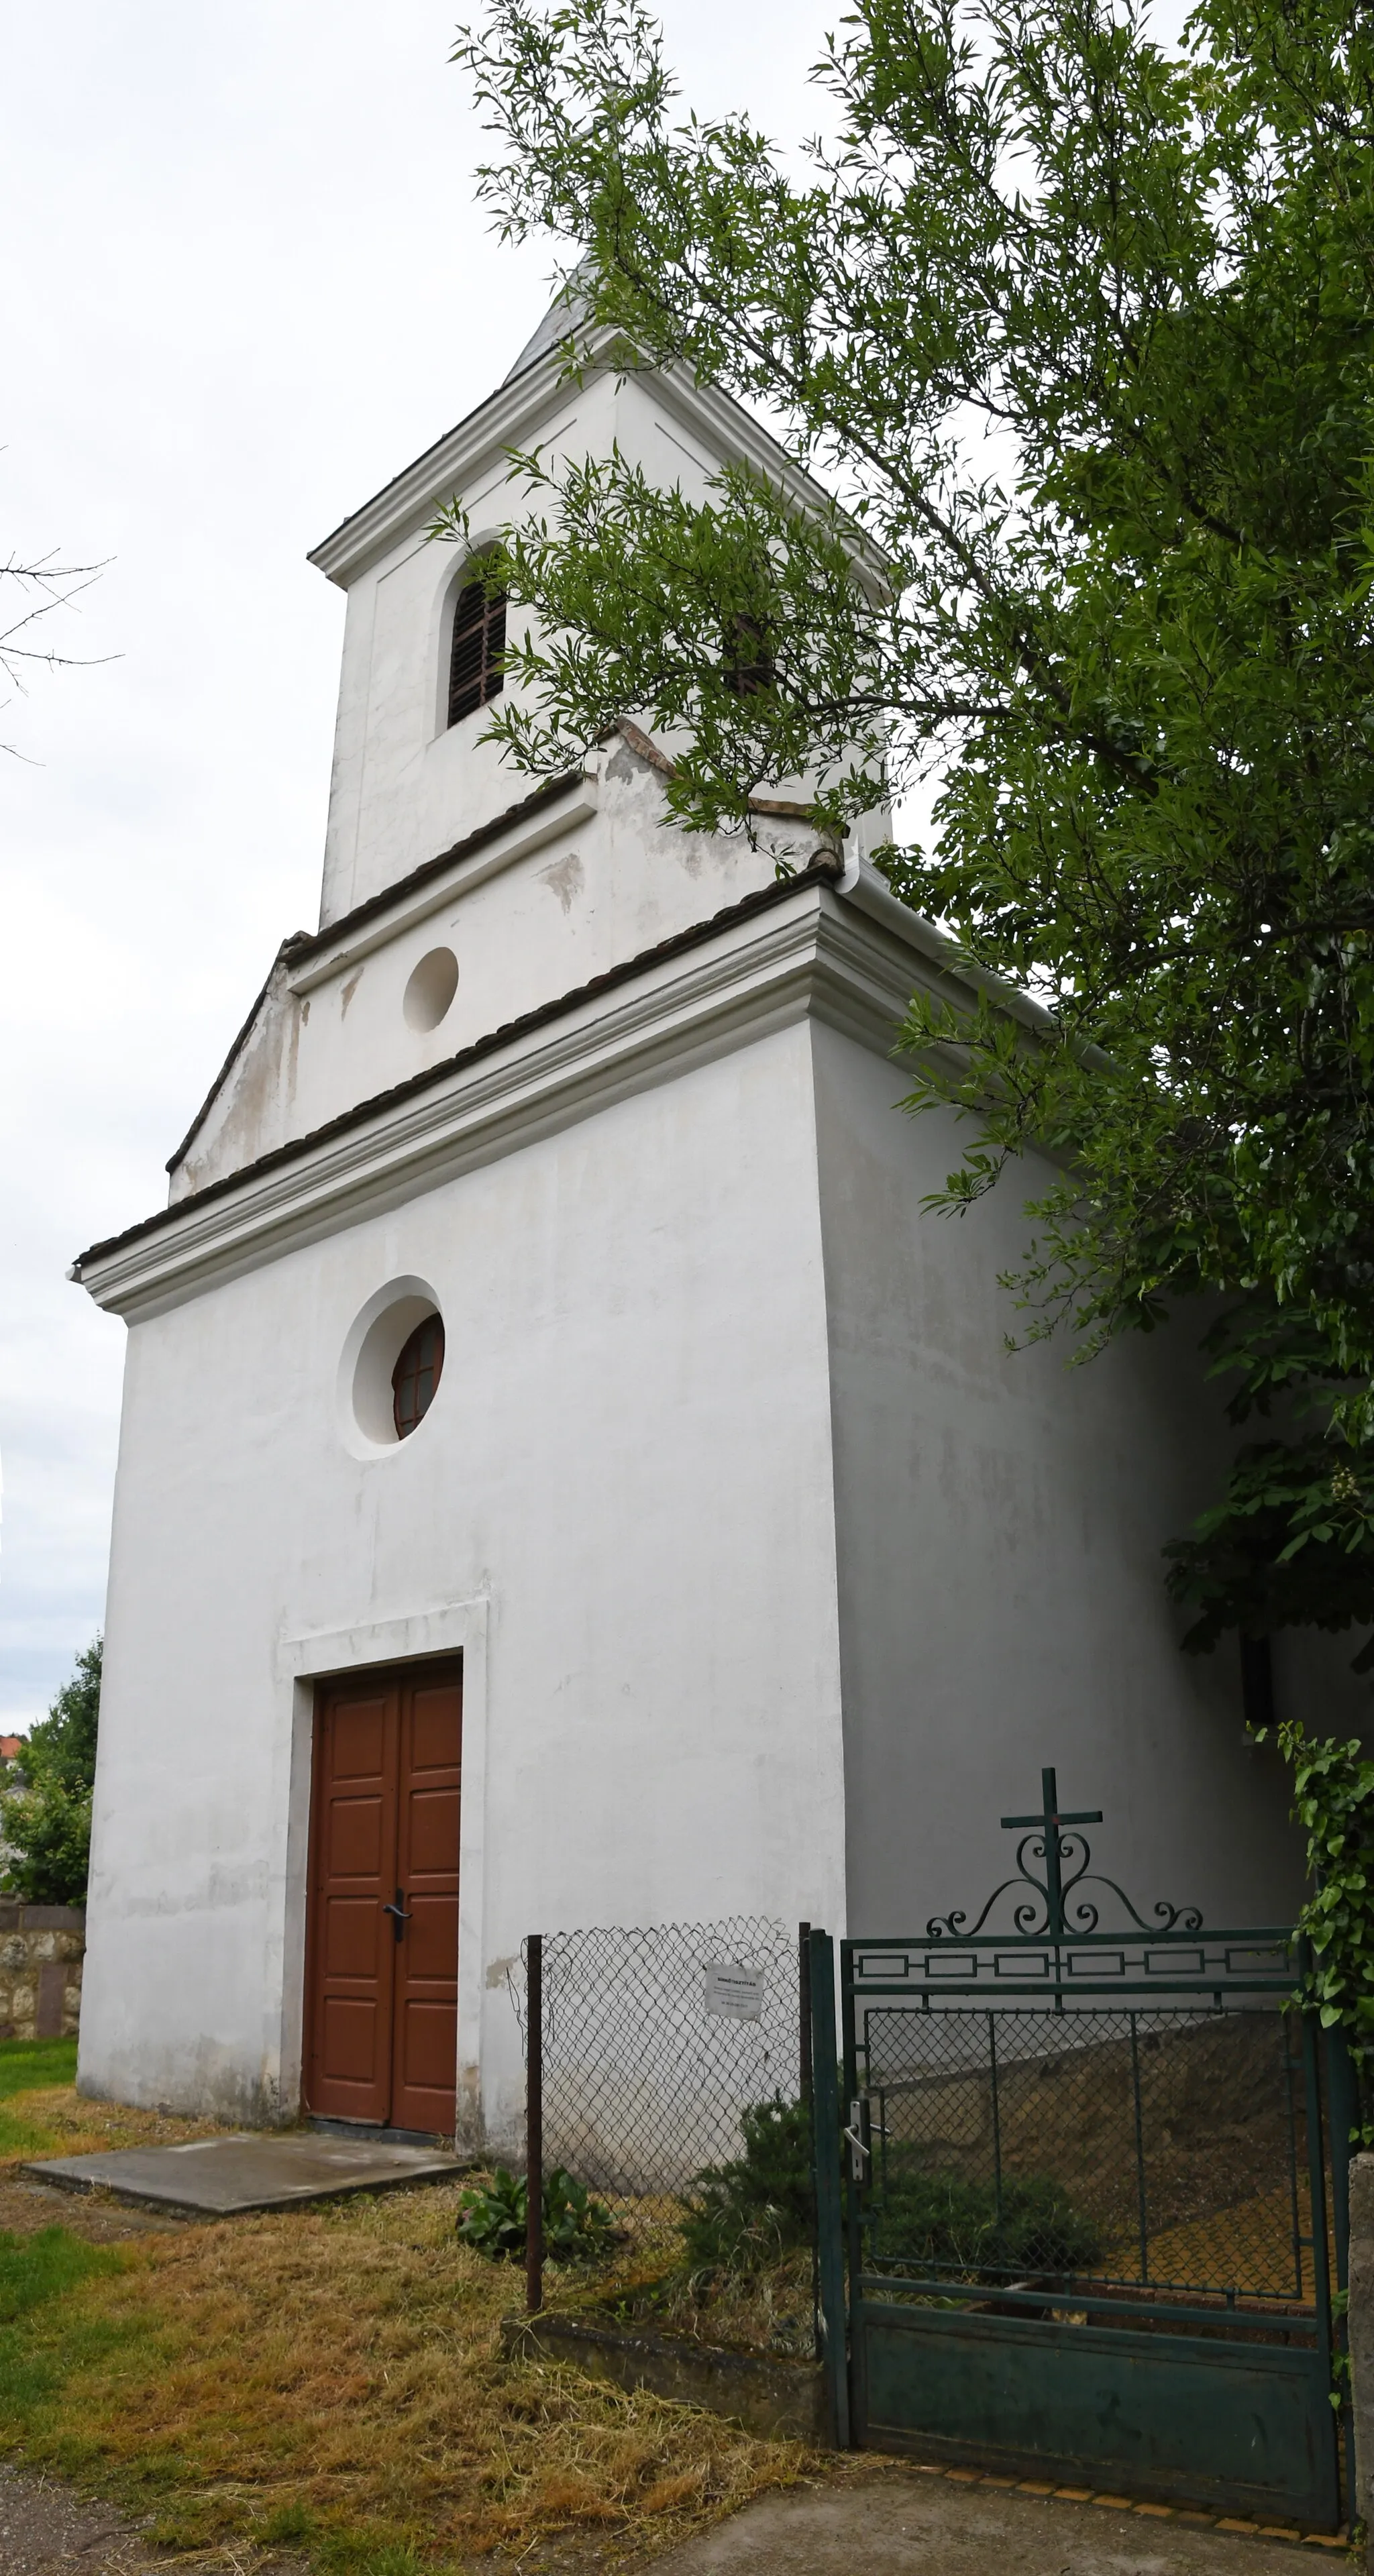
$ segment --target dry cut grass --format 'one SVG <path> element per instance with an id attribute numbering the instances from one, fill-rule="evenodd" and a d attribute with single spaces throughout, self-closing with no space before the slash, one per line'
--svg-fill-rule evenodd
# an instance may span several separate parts
<path id="1" fill-rule="evenodd" d="M 811 2360 L 814 2347 L 812 2256 L 809 2248 L 778 2256 L 773 2262 L 750 2271 L 688 2271 L 682 2266 L 679 2235 L 648 2251 L 636 2248 L 636 2268 L 596 2303 L 620 2319 L 689 2336 L 713 2346 L 763 2352 L 773 2356 Z"/>
<path id="2" fill-rule="evenodd" d="M 0 2132 L 0 2154 L 8 2158 L 87 2155 L 135 2147 L 169 2145 L 227 2133 L 223 2123 L 81 2099 L 70 2083 L 27 2090 L 11 2098 L 9 2125 L 28 2133 L 18 2143 Z"/>
<path id="3" fill-rule="evenodd" d="M 184 2119 L 167 2112 L 145 2111 L 78 2098 L 74 2088 L 77 2048 L 74 2037 L 54 2040 L 0 2042 L 0 2176 L 23 2158 L 94 2153 L 124 2147 L 180 2143 L 199 2136 L 222 2133 L 222 2124 L 208 2120 Z"/>
<path id="4" fill-rule="evenodd" d="M 600 2539 L 599 2564 L 653 2555 L 692 2528 L 815 2466 L 799 2446 L 757 2440 L 716 2418 L 587 2379 L 570 2369 L 502 2359 L 498 2321 L 519 2302 L 519 2273 L 488 2262 L 455 2239 L 457 2185 L 144 2237 L 25 2321 L 25 2354 L 34 2396 L 23 2417 L 22 2454 L 79 2476 L 117 2498 L 158 2502 L 155 2536 L 186 2548 L 224 2537 L 300 2540 L 328 2567 L 472 2566 L 494 2551 L 532 2576 L 579 2534 Z M 580 2295 L 574 2280 L 550 2281 L 558 2305 Z"/>

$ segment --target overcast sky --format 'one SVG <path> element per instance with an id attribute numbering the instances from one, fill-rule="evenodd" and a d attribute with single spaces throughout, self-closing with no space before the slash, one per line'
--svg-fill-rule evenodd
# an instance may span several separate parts
<path id="1" fill-rule="evenodd" d="M 473 201 L 470 173 L 481 148 L 461 74 L 447 65 L 456 0 L 243 0 L 227 14 L 167 0 L 67 0 L 63 8 L 9 8 L 3 41 L 4 378 L 0 404 L 0 551 L 109 564 L 52 640 L 94 665 L 46 677 L 0 714 L 0 735 L 25 757 L 0 757 L 0 1465 L 0 1726 L 39 1715 L 102 1618 L 125 1329 L 64 1278 L 75 1253 L 163 1202 L 165 1166 L 284 934 L 315 923 L 343 604 L 305 551 L 493 387 L 547 304 L 548 252 L 501 249 Z M 746 103 L 789 140 L 816 120 L 802 76 L 835 9 L 802 0 L 673 0 L 663 16 L 693 99 L 710 112 Z"/>

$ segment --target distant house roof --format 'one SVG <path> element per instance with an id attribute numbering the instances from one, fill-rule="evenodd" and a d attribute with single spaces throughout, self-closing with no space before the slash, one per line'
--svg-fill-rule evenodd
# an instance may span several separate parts
<path id="1" fill-rule="evenodd" d="M 21 1734 L 0 1735 L 0 1760 L 14 1760 L 26 1746 L 27 1739 Z"/>

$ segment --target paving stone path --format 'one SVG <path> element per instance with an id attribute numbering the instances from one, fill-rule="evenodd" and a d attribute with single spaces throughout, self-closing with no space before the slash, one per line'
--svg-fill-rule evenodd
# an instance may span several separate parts
<path id="1" fill-rule="evenodd" d="M 1152 2514 L 1086 2500 L 1076 2503 L 1050 2493 L 1037 2496 L 988 2482 L 968 2482 L 896 2467 L 850 2483 L 770 2495 L 656 2562 L 656 2576 L 989 2576 L 989 2571 L 1015 2570 L 1015 2576 L 1310 2576 L 1328 2558 L 1347 2576 L 1349 2557 L 1341 2543 L 1311 2545 L 1218 2526 L 1210 2517 Z"/>
<path id="2" fill-rule="evenodd" d="M 1207 2525 L 1200 2519 L 1143 2517 L 1139 2512 L 1031 2496 L 875 2464 L 857 2476 L 771 2495 L 653 2563 L 654 2576 L 989 2576 L 989 2571 L 1014 2570 L 1014 2576 L 1306 2576 L 1328 2556 L 1348 2570 L 1347 2554 Z M 138 2526 L 39 2473 L 0 2466 L 0 2576 L 166 2576 L 174 2564 L 180 2576 L 306 2576 L 300 2559 L 234 2545 L 172 2560 L 150 2547 Z M 629 2571 L 622 2544 L 565 2536 L 525 2560 L 526 2576 L 594 2576 L 597 2569 Z"/>

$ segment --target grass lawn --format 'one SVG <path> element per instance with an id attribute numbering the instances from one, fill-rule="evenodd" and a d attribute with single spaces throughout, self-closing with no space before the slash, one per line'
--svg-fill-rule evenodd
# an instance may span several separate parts
<path id="1" fill-rule="evenodd" d="M 159 2231 L 122 2244 L 86 2242 L 79 2224 L 0 2235 L 0 2446 L 154 2519 L 152 2537 L 174 2550 L 289 2545 L 330 2576 L 389 2576 L 520 2560 L 524 2569 L 640 2561 L 755 2494 L 820 2466 L 798 2446 L 757 2440 L 708 2415 L 602 2385 L 566 2368 L 502 2360 L 498 2321 L 519 2303 L 520 2275 L 461 2246 L 453 2233 L 457 2184 L 325 2207 Z M 72 2043 L 0 2043 L 0 2159 L 202 2134 L 211 2126 L 77 2102 L 71 2083 Z M 550 2305 L 585 2295 L 585 2285 L 553 2274 Z"/>

